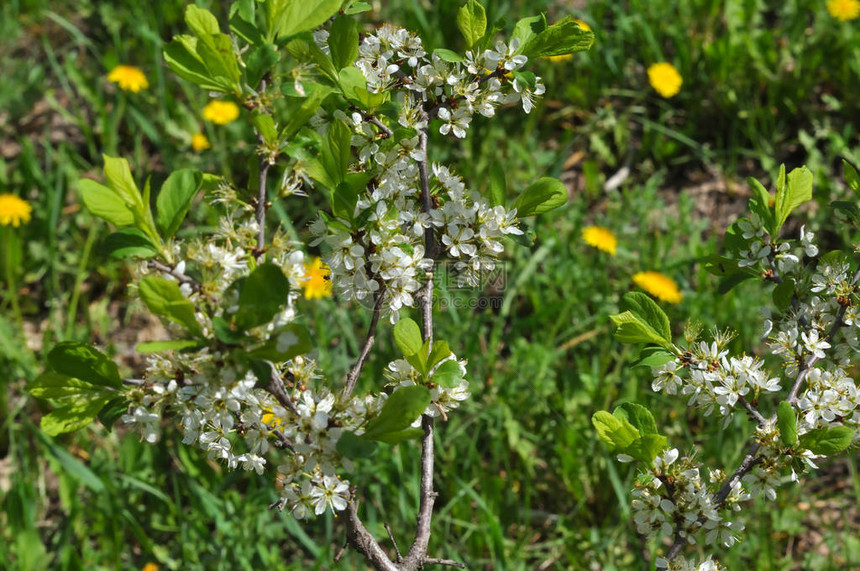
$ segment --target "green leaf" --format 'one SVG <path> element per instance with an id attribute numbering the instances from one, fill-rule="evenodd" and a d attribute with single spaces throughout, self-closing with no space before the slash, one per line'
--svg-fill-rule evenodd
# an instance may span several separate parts
<path id="1" fill-rule="evenodd" d="M 130 403 L 123 397 L 116 397 L 107 403 L 98 414 L 98 419 L 107 430 L 111 431 L 116 422 L 127 412 Z"/>
<path id="2" fill-rule="evenodd" d="M 269 22 L 275 23 L 273 29 L 279 39 L 285 38 L 296 35 L 302 32 L 312 30 L 321 25 L 337 13 L 341 6 L 343 0 L 269 0 Z"/>
<path id="3" fill-rule="evenodd" d="M 360 196 L 366 189 L 368 183 L 373 177 L 372 173 L 349 173 L 344 176 L 344 181 L 338 184 L 336 189 L 332 194 L 332 213 L 337 217 L 349 221 L 353 221 L 355 209 Z"/>
<path id="4" fill-rule="evenodd" d="M 156 341 L 139 343 L 134 349 L 139 353 L 146 354 L 163 352 L 172 350 L 179 351 L 191 349 L 201 348 L 203 345 L 200 340 L 178 339 L 176 340 Z"/>
<path id="5" fill-rule="evenodd" d="M 27 392 L 37 398 L 58 401 L 66 401 L 65 404 L 80 403 L 112 396 L 114 392 L 104 387 L 59 373 L 52 371 L 46 371 L 27 386 Z"/>
<path id="6" fill-rule="evenodd" d="M 471 49 L 484 35 L 486 31 L 487 23 L 486 13 L 484 8 L 480 3 L 475 0 L 467 0 L 466 4 L 459 9 L 456 18 L 457 25 L 465 40 L 467 49 Z"/>
<path id="7" fill-rule="evenodd" d="M 299 105 L 293 105 L 291 100 L 287 114 L 288 120 L 281 132 L 281 138 L 285 140 L 292 139 L 316 112 L 323 101 L 334 89 L 331 87 L 315 83 L 305 82 L 303 88 L 306 94 Z"/>
<path id="8" fill-rule="evenodd" d="M 345 457 L 353 459 L 368 458 L 374 455 L 378 448 L 378 444 L 372 440 L 368 440 L 354 434 L 354 432 L 344 431 L 337 443 L 336 449 L 339 454 Z"/>
<path id="9" fill-rule="evenodd" d="M 801 447 L 809 450 L 815 454 L 827 456 L 833 455 L 843 451 L 851 445 L 854 435 L 854 430 L 846 426 L 838 426 L 830 428 L 820 428 L 812 430 L 800 436 L 799 441 Z"/>
<path id="10" fill-rule="evenodd" d="M 560 180 L 549 177 L 543 177 L 526 188 L 517 198 L 511 206 L 518 211 L 516 215 L 520 218 L 544 213 L 567 204 L 568 197 L 567 189 Z"/>
<path id="11" fill-rule="evenodd" d="M 640 292 L 628 292 L 622 297 L 620 308 L 631 312 L 640 317 L 647 323 L 667 342 L 671 342 L 672 337 L 671 332 L 671 325 L 668 317 L 659 305 L 649 296 Z"/>
<path id="12" fill-rule="evenodd" d="M 122 384 L 117 366 L 104 354 L 92 347 L 82 343 L 71 341 L 66 341 L 58 344 L 52 348 L 47 357 L 48 366 L 54 371 L 99 386 L 120 388 Z"/>
<path id="13" fill-rule="evenodd" d="M 243 280 L 241 287 L 238 303 L 238 310 L 235 315 L 236 326 L 243 331 L 269 322 L 279 312 L 282 305 L 286 302 L 289 291 L 289 282 L 279 267 L 271 263 L 265 263 L 260 265 Z"/>
<path id="14" fill-rule="evenodd" d="M 162 236 L 168 238 L 174 236 L 188 212 L 203 183 L 203 176 L 198 170 L 182 169 L 172 173 L 163 184 L 156 200 L 157 211 L 156 224 Z"/>
<path id="15" fill-rule="evenodd" d="M 194 314 L 194 305 L 183 296 L 177 283 L 158 276 L 146 276 L 139 282 L 139 295 L 147 306 L 154 314 L 165 317 L 184 326 L 194 335 L 202 335 L 202 329 Z"/>
<path id="16" fill-rule="evenodd" d="M 41 429 L 48 435 L 53 436 L 81 429 L 91 424 L 100 411 L 108 402 L 109 398 L 102 398 L 74 403 L 54 410 L 50 413 L 42 417 L 40 424 Z"/>
<path id="17" fill-rule="evenodd" d="M 774 229 L 774 217 L 773 212 L 770 207 L 770 201 L 771 197 L 768 191 L 759 181 L 750 176 L 747 180 L 752 190 L 752 195 L 749 201 L 749 207 L 752 212 L 757 214 L 762 221 L 764 227 L 769 233 L 773 233 Z"/>
<path id="18" fill-rule="evenodd" d="M 210 11 L 200 8 L 193 4 L 186 6 L 184 17 L 186 24 L 198 37 L 216 34 L 220 33 L 219 25 L 216 17 Z"/>
<path id="19" fill-rule="evenodd" d="M 598 411 L 592 415 L 592 423 L 596 430 L 601 441 L 612 451 L 621 450 L 625 449 L 636 441 L 640 436 L 639 431 L 624 418 L 619 418 L 606 411 Z"/>
<path id="20" fill-rule="evenodd" d="M 412 440 L 420 438 L 423 434 L 423 430 L 419 428 L 411 428 L 405 430 L 393 432 L 388 432 L 380 434 L 374 437 L 375 440 L 386 443 L 391 445 L 395 445 L 407 440 Z"/>
<path id="21" fill-rule="evenodd" d="M 335 120 L 330 125 L 326 138 L 327 144 L 323 145 L 318 159 L 322 172 L 311 172 L 310 174 L 326 187 L 333 190 L 344 180 L 352 158 L 351 143 L 351 130 L 343 121 Z"/>
<path id="22" fill-rule="evenodd" d="M 413 385 L 398 388 L 386 401 L 379 415 L 369 421 L 363 436 L 367 439 L 378 440 L 388 434 L 402 431 L 406 429 L 424 412 L 431 401 L 431 395 L 428 388 L 420 385 Z"/>
<path id="23" fill-rule="evenodd" d="M 341 69 L 337 76 L 338 80 L 338 84 L 345 98 L 359 107 L 368 111 L 372 111 L 384 102 L 385 98 L 385 92 L 375 93 L 368 92 L 366 79 L 360 70 L 352 65 Z"/>
<path id="24" fill-rule="evenodd" d="M 658 434 L 656 423 L 652 414 L 646 407 L 632 402 L 621 403 L 614 411 L 613 415 L 619 418 L 625 419 L 643 435 L 648 434 Z"/>
<path id="25" fill-rule="evenodd" d="M 507 192 L 507 185 L 505 173 L 503 166 L 499 162 L 495 161 L 489 166 L 489 193 L 488 200 L 491 206 L 495 207 L 500 205 L 504 206 L 506 202 Z"/>
<path id="26" fill-rule="evenodd" d="M 829 205 L 836 210 L 844 214 L 852 222 L 856 224 L 860 223 L 860 209 L 854 202 L 842 201 L 834 201 Z"/>
<path id="27" fill-rule="evenodd" d="M 434 340 L 432 351 L 428 358 L 427 363 L 428 368 L 431 368 L 435 366 L 443 360 L 453 354 L 447 342 L 443 340 Z"/>
<path id="28" fill-rule="evenodd" d="M 431 381 L 442 387 L 451 388 L 458 386 L 464 377 L 460 367 L 456 360 L 449 360 L 444 362 L 436 369 L 431 378 Z"/>
<path id="29" fill-rule="evenodd" d="M 547 25 L 544 15 L 529 17 L 520 19 L 515 25 L 511 39 L 519 39 L 521 49 L 531 41 L 539 34 L 545 30 Z"/>
<path id="30" fill-rule="evenodd" d="M 353 65 L 358 56 L 359 42 L 359 32 L 357 23 L 354 18 L 344 15 L 336 17 L 332 24 L 330 31 L 328 40 L 332 61 L 337 70 Z"/>
<path id="31" fill-rule="evenodd" d="M 658 367 L 663 365 L 674 359 L 675 355 L 672 353 L 667 351 L 661 347 L 645 346 L 640 350 L 639 361 L 633 366 L 638 367 L 642 366 L 647 367 Z"/>
<path id="32" fill-rule="evenodd" d="M 245 17 L 237 11 L 230 15 L 229 24 L 230 30 L 237 36 L 249 44 L 256 46 L 262 45 L 266 41 L 260 30 L 246 17 Z M 251 14 L 249 18 L 253 15 Z"/>
<path id="33" fill-rule="evenodd" d="M 554 24 L 537 34 L 528 38 L 522 45 L 519 52 L 529 58 L 554 56 L 571 54 L 577 52 L 587 50 L 593 45 L 594 35 L 591 31 L 583 30 L 574 19 L 568 17 Z"/>
<path id="34" fill-rule="evenodd" d="M 277 47 L 269 43 L 264 43 L 251 50 L 246 60 L 246 67 L 245 71 L 247 84 L 255 88 L 258 86 L 265 75 L 275 69 L 280 59 Z"/>
<path id="35" fill-rule="evenodd" d="M 313 345 L 308 329 L 303 325 L 295 323 L 291 323 L 280 328 L 270 336 L 269 340 L 261 347 L 248 352 L 248 356 L 255 359 L 263 359 L 273 361 L 286 361 L 300 355 L 310 352 Z"/>
<path id="36" fill-rule="evenodd" d="M 795 292 L 795 282 L 791 277 L 785 279 L 775 287 L 772 293 L 772 298 L 775 305 L 780 311 L 784 311 L 790 307 L 792 298 Z"/>
<path id="37" fill-rule="evenodd" d="M 252 122 L 258 133 L 262 136 L 266 143 L 271 144 L 277 144 L 278 140 L 278 132 L 275 125 L 273 117 L 271 115 L 255 112 L 252 116 Z"/>
<path id="38" fill-rule="evenodd" d="M 394 339 L 397 346 L 405 357 L 416 354 L 420 351 L 423 345 L 422 336 L 420 328 L 416 322 L 409 318 L 402 318 L 393 326 Z"/>
<path id="39" fill-rule="evenodd" d="M 237 87 L 227 77 L 215 77 L 197 53 L 197 39 L 190 36 L 177 36 L 163 48 L 163 56 L 170 69 L 179 76 L 205 90 L 226 93 L 235 92 Z"/>
<path id="40" fill-rule="evenodd" d="M 717 290 L 720 295 L 723 295 L 727 293 L 742 282 L 754 277 L 754 274 L 744 271 L 731 274 L 724 277 L 719 280 Z"/>
<path id="41" fill-rule="evenodd" d="M 450 63 L 454 63 L 465 62 L 465 57 L 449 49 L 440 48 L 434 50 L 433 54 L 440 58 L 442 60 Z"/>
<path id="42" fill-rule="evenodd" d="M 103 154 L 104 164 L 104 170 L 108 186 L 120 197 L 136 216 L 142 218 L 147 209 L 143 202 L 141 194 L 134 180 L 127 160 L 123 158 L 114 158 Z"/>
<path id="43" fill-rule="evenodd" d="M 347 15 L 353 15 L 365 12 L 372 10 L 372 6 L 368 3 L 359 1 L 360 2 L 355 2 L 348 7 L 344 12 Z"/>
<path id="44" fill-rule="evenodd" d="M 92 214 L 117 226 L 130 226 L 135 222 L 134 214 L 130 206 L 119 196 L 109 188 L 89 179 L 79 179 L 76 186 L 78 191 L 85 206 Z"/>
<path id="45" fill-rule="evenodd" d="M 629 446 L 619 451 L 632 457 L 650 466 L 656 457 L 666 446 L 668 441 L 666 436 L 658 434 L 645 434 L 634 442 Z"/>
<path id="46" fill-rule="evenodd" d="M 776 225 L 776 232 L 780 229 L 790 213 L 801 204 L 812 198 L 813 176 L 810 170 L 805 167 L 800 167 L 791 171 L 788 175 L 786 183 L 778 187 L 775 203 Z M 781 176 L 784 171 L 784 165 L 781 169 Z"/>
<path id="47" fill-rule="evenodd" d="M 844 178 L 850 189 L 860 198 L 860 175 L 855 167 L 851 163 L 844 159 L 842 161 L 844 169 Z"/>
<path id="48" fill-rule="evenodd" d="M 121 259 L 135 257 L 145 259 L 151 258 L 159 254 L 159 250 L 157 248 L 144 233 L 136 228 L 124 228 L 107 236 L 100 249 L 103 253 L 111 257 Z"/>
<path id="49" fill-rule="evenodd" d="M 217 340 L 227 345 L 236 346 L 240 345 L 246 341 L 252 340 L 245 332 L 235 329 L 231 322 L 224 318 L 216 315 L 212 320 L 213 331 Z"/>
<path id="50" fill-rule="evenodd" d="M 797 428 L 797 421 L 794 409 L 788 401 L 781 401 L 778 406 L 777 413 L 777 423 L 780 433 L 780 439 L 786 446 L 791 447 L 795 445 L 798 441 Z"/>

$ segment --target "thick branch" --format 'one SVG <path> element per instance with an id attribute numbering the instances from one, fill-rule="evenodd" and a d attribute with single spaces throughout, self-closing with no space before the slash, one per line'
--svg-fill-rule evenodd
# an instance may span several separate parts
<path id="1" fill-rule="evenodd" d="M 360 553 L 372 564 L 375 569 L 382 571 L 398 571 L 398 567 L 392 562 L 360 520 L 357 511 L 358 507 L 357 502 L 353 499 L 346 508 L 347 537 L 349 544 L 353 547 Z"/>

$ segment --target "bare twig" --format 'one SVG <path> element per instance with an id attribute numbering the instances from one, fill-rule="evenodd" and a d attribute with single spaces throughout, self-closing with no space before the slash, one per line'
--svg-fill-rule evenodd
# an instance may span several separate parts
<path id="1" fill-rule="evenodd" d="M 357 109 L 357 110 L 362 116 L 366 121 L 374 125 L 381 130 L 384 134 L 385 138 L 389 138 L 393 136 L 393 132 L 388 126 L 383 123 L 375 116 L 363 110 Z"/>
<path id="2" fill-rule="evenodd" d="M 266 391 L 273 395 L 280 404 L 298 416 L 298 412 L 290 396 L 287 392 L 282 379 L 273 366 L 272 365 L 271 370 L 270 382 L 264 387 Z"/>
<path id="3" fill-rule="evenodd" d="M 373 566 L 375 569 L 383 571 L 399 571 L 398 567 L 391 561 L 385 552 L 362 523 L 357 513 L 358 505 L 354 498 L 348 505 L 346 511 L 347 537 L 349 544 L 365 557 Z"/>
<path id="4" fill-rule="evenodd" d="M 449 566 L 464 569 L 468 567 L 464 564 L 453 560 L 437 558 L 426 558 L 424 561 L 424 565 L 438 565 Z"/>
<path id="5" fill-rule="evenodd" d="M 391 542 L 394 548 L 397 558 L 395 559 L 399 562 L 402 561 L 403 557 L 400 551 L 396 541 L 389 525 L 386 521 L 384 526 Z"/>
<path id="6" fill-rule="evenodd" d="M 381 308 L 384 298 L 385 289 L 383 285 L 375 294 L 375 300 L 372 317 L 367 336 L 364 345 L 358 358 L 347 376 L 346 382 L 343 390 L 342 397 L 344 401 L 350 397 L 360 374 L 364 364 L 375 341 L 375 334 L 381 311 Z"/>
<path id="7" fill-rule="evenodd" d="M 740 402 L 749 413 L 756 421 L 760 425 L 765 425 L 766 420 L 760 412 L 750 403 L 745 399 L 743 397 L 739 397 L 738 402 Z"/>
<path id="8" fill-rule="evenodd" d="M 175 268 L 155 260 L 151 259 L 147 264 L 150 268 L 157 270 L 174 278 L 181 284 L 187 284 L 196 290 L 200 287 L 197 281 L 183 273 L 179 272 Z"/>

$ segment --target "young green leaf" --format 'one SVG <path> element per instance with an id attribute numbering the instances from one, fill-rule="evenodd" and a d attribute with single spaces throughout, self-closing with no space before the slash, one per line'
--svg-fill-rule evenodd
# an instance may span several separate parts
<path id="1" fill-rule="evenodd" d="M 302 0 L 269 0 L 266 5 L 269 9 L 268 20 L 271 29 L 279 39 L 284 39 L 315 28 L 321 25 L 337 13 L 341 6 L 343 0 L 318 0 L 314 1 Z"/>
<path id="2" fill-rule="evenodd" d="M 267 323 L 275 316 L 286 301 L 289 291 L 289 283 L 283 272 L 277 265 L 270 263 L 265 263 L 260 265 L 243 280 L 241 287 L 238 303 L 238 310 L 234 317 L 237 328 L 242 331 Z"/>
<path id="3" fill-rule="evenodd" d="M 661 347 L 645 346 L 640 350 L 639 359 L 634 366 L 637 367 L 659 367 L 667 363 L 675 358 L 675 354 L 667 351 Z"/>
<path id="4" fill-rule="evenodd" d="M 245 72 L 247 84 L 255 88 L 258 86 L 265 75 L 275 69 L 280 59 L 276 46 L 270 43 L 264 43 L 251 50 L 247 58 Z"/>
<path id="5" fill-rule="evenodd" d="M 451 388 L 458 386 L 464 378 L 462 371 L 456 360 L 449 360 L 444 362 L 436 369 L 431 378 L 431 381 L 442 387 Z"/>
<path id="6" fill-rule="evenodd" d="M 49 367 L 54 371 L 95 385 L 118 388 L 122 385 L 121 379 L 116 364 L 105 355 L 94 348 L 82 343 L 70 341 L 58 343 L 48 354 L 47 359 Z"/>
<path id="7" fill-rule="evenodd" d="M 666 446 L 668 441 L 666 436 L 651 433 L 643 435 L 629 446 L 619 451 L 632 457 L 648 465 L 652 465 L 654 459 Z"/>
<path id="8" fill-rule="evenodd" d="M 98 419 L 107 430 L 111 431 L 116 422 L 125 414 L 129 407 L 129 403 L 124 396 L 118 396 L 107 402 L 98 414 Z"/>
<path id="9" fill-rule="evenodd" d="M 494 162 L 490 165 L 489 176 L 489 191 L 488 200 L 491 206 L 505 205 L 507 194 L 507 184 L 503 166 L 499 162 Z"/>
<path id="10" fill-rule="evenodd" d="M 440 58 L 442 60 L 451 63 L 455 63 L 464 62 L 465 58 L 461 55 L 449 49 L 441 48 L 433 50 L 433 54 Z"/>
<path id="11" fill-rule="evenodd" d="M 566 188 L 560 180 L 549 177 L 543 177 L 526 188 L 516 199 L 511 207 L 517 210 L 517 216 L 521 218 L 541 214 L 562 206 L 566 204 L 568 199 L 568 193 Z"/>
<path id="12" fill-rule="evenodd" d="M 336 448 L 339 454 L 345 457 L 353 459 L 368 458 L 374 455 L 378 449 L 378 445 L 375 441 L 369 440 L 348 431 L 344 431 L 337 443 Z"/>
<path id="13" fill-rule="evenodd" d="M 844 159 L 842 161 L 844 169 L 844 178 L 850 189 L 860 198 L 860 175 L 855 167 L 851 163 Z"/>
<path id="14" fill-rule="evenodd" d="M 621 299 L 620 309 L 629 311 L 639 316 L 647 323 L 667 342 L 671 342 L 671 325 L 668 317 L 659 305 L 646 294 L 639 292 L 627 292 Z"/>
<path id="15" fill-rule="evenodd" d="M 46 371 L 27 386 L 27 392 L 38 398 L 63 402 L 67 405 L 76 402 L 84 402 L 96 399 L 110 398 L 115 394 L 111 389 L 97 385 L 53 371 Z"/>
<path id="16" fill-rule="evenodd" d="M 600 439 L 611 451 L 622 450 L 634 443 L 640 436 L 639 431 L 624 418 L 620 418 L 613 415 L 606 411 L 598 411 L 592 415 L 592 423 L 596 430 Z"/>
<path id="17" fill-rule="evenodd" d="M 372 111 L 384 102 L 386 93 L 382 91 L 379 93 L 372 93 L 368 91 L 366 78 L 359 69 L 353 66 L 346 66 L 337 73 L 338 85 L 345 98 L 359 107 L 368 111 Z"/>
<path id="18" fill-rule="evenodd" d="M 420 328 L 416 322 L 409 318 L 402 318 L 393 326 L 394 339 L 397 346 L 405 357 L 416 354 L 421 350 L 423 344 L 421 332 Z"/>
<path id="19" fill-rule="evenodd" d="M 620 404 L 613 412 L 613 415 L 619 418 L 624 418 L 642 434 L 656 434 L 658 433 L 655 421 L 650 411 L 645 406 L 630 402 Z"/>
<path id="20" fill-rule="evenodd" d="M 91 424 L 101 410 L 108 402 L 109 398 L 83 401 L 59 408 L 42 417 L 40 424 L 41 429 L 47 434 L 51 436 L 74 431 L 85 427 Z"/>
<path id="21" fill-rule="evenodd" d="M 332 24 L 329 33 L 328 43 L 330 50 L 332 61 L 336 69 L 341 69 L 354 64 L 358 56 L 359 38 L 358 25 L 354 18 L 344 15 L 336 17 Z"/>
<path id="22" fill-rule="evenodd" d="M 813 176 L 810 170 L 805 167 L 800 167 L 793 170 L 788 174 L 786 183 L 778 187 L 778 190 L 775 201 L 776 229 L 780 229 L 790 213 L 801 204 L 812 198 Z M 780 173 L 784 172 L 784 165 L 783 168 Z"/>
<path id="23" fill-rule="evenodd" d="M 173 40 L 163 48 L 164 59 L 170 69 L 180 77 L 187 80 L 205 90 L 226 93 L 231 93 L 237 90 L 238 86 L 225 77 L 214 76 L 197 51 L 197 38 L 186 35 L 174 36 Z"/>
<path id="24" fill-rule="evenodd" d="M 812 430 L 800 436 L 799 441 L 800 446 L 809 450 L 815 454 L 827 456 L 833 455 L 843 451 L 851 445 L 854 435 L 854 430 L 846 426 L 837 426 L 830 428 L 820 428 Z"/>
<path id="25" fill-rule="evenodd" d="M 270 336 L 269 340 L 259 348 L 248 351 L 248 356 L 255 359 L 261 359 L 273 361 L 286 361 L 300 355 L 307 353 L 314 347 L 309 332 L 305 326 L 297 323 L 291 323 L 280 328 Z"/>
<path id="26" fill-rule="evenodd" d="M 434 341 L 432 350 L 428 358 L 427 363 L 428 368 L 432 368 L 446 358 L 452 355 L 452 352 L 447 342 L 443 340 Z"/>
<path id="27" fill-rule="evenodd" d="M 284 140 L 291 140 L 316 112 L 323 101 L 334 89 L 331 87 L 316 83 L 304 82 L 303 87 L 306 95 L 297 105 L 295 99 L 288 99 L 288 105 L 287 120 L 286 124 L 282 130 L 280 136 Z"/>
<path id="28" fill-rule="evenodd" d="M 555 56 L 571 54 L 577 52 L 587 50 L 594 44 L 594 34 L 590 31 L 582 29 L 574 19 L 568 17 L 548 27 L 540 33 L 529 37 L 521 47 L 520 53 L 530 58 Z"/>
<path id="29" fill-rule="evenodd" d="M 798 441 L 797 428 L 796 426 L 797 422 L 795 411 L 789 402 L 785 401 L 781 401 L 778 406 L 777 413 L 777 423 L 780 433 L 780 439 L 786 446 L 791 447 L 795 445 Z"/>
<path id="30" fill-rule="evenodd" d="M 468 0 L 458 11 L 456 19 L 457 25 L 465 40 L 467 50 L 471 49 L 484 35 L 486 31 L 487 23 L 486 13 L 484 8 L 480 3 L 475 0 Z"/>
<path id="31" fill-rule="evenodd" d="M 768 232 L 773 233 L 774 229 L 774 215 L 770 205 L 771 196 L 765 187 L 759 181 L 750 176 L 747 180 L 752 191 L 752 195 L 749 201 L 749 205 L 750 211 L 758 215 L 762 222 L 764 227 Z"/>
<path id="32" fill-rule="evenodd" d="M 172 173 L 163 184 L 156 200 L 157 213 L 156 218 L 156 224 L 162 236 L 168 238 L 174 236 L 191 207 L 193 201 L 202 186 L 203 178 L 199 171 L 187 169 L 182 169 Z"/>
<path id="33" fill-rule="evenodd" d="M 411 385 L 413 386 L 400 387 L 387 399 L 379 415 L 368 422 L 367 427 L 363 436 L 367 439 L 377 440 L 385 435 L 402 431 L 406 429 L 424 412 L 431 401 L 431 395 L 429 389 L 420 385 Z"/>
<path id="34" fill-rule="evenodd" d="M 159 252 L 146 235 L 136 228 L 123 228 L 107 236 L 100 249 L 103 253 L 111 257 L 120 259 L 136 257 L 137 258 L 147 259 L 156 256 Z"/>
<path id="35" fill-rule="evenodd" d="M 134 214 L 131 208 L 122 198 L 109 188 L 89 179 L 79 179 L 76 185 L 82 201 L 87 209 L 94 215 L 120 227 L 133 225 L 135 220 Z"/>
<path id="36" fill-rule="evenodd" d="M 529 17 L 520 19 L 515 25 L 511 39 L 519 39 L 521 48 L 526 45 L 539 34 L 545 30 L 547 26 L 544 14 L 537 16 Z"/>
<path id="37" fill-rule="evenodd" d="M 162 316 L 184 326 L 194 335 L 202 335 L 202 329 L 194 314 L 194 305 L 183 296 L 177 283 L 158 276 L 146 276 L 139 282 L 139 295 L 147 306 L 154 314 Z"/>

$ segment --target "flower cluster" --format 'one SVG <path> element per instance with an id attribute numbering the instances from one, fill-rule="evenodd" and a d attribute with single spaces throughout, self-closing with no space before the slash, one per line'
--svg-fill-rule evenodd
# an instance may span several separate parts
<path id="1" fill-rule="evenodd" d="M 369 189 L 358 197 L 352 219 L 363 223 L 360 229 L 346 221 L 320 218 L 310 226 L 315 239 L 312 245 L 325 244 L 323 260 L 330 269 L 334 289 L 346 300 L 358 300 L 374 307 L 380 297 L 379 309 L 395 323 L 401 308 L 415 306 L 415 296 L 439 253 L 453 259 L 460 285 L 476 285 L 482 273 L 493 270 L 503 249 L 501 237 L 523 233 L 517 226 L 516 211 L 488 204 L 484 199 L 471 195 L 462 179 L 444 165 L 433 164 L 428 174 L 418 166 L 428 160 L 417 133 L 425 129 L 434 114 L 442 120 L 441 133 L 464 137 L 474 111 L 491 117 L 497 105 L 505 102 L 504 90 L 522 95 L 528 88 L 504 77 L 504 73 L 521 68 L 527 58 L 517 54 L 517 42 L 478 55 L 467 53 L 465 64 L 447 62 L 434 55 L 428 60 L 419 38 L 405 30 L 386 25 L 362 41 L 356 66 L 364 73 L 369 90 L 390 92 L 398 105 L 397 127 L 407 133 L 399 137 L 379 119 L 356 111 L 349 117 L 336 114 L 320 124 L 324 128 L 333 121 L 345 121 L 353 131 L 352 142 L 358 161 L 354 169 L 370 177 Z M 431 204 L 424 203 L 420 190 L 423 176 L 431 188 Z M 442 252 L 426 252 L 426 235 L 432 233 Z M 325 45 L 325 35 L 317 35 L 317 41 Z M 486 65 L 499 72 L 488 73 Z"/>
<path id="2" fill-rule="evenodd" d="M 706 542 L 717 548 L 733 545 L 744 526 L 724 519 L 726 510 L 739 510 L 742 501 L 759 495 L 774 501 L 779 484 L 799 479 L 796 471 L 802 467 L 815 468 L 814 460 L 823 454 L 803 435 L 840 426 L 853 429 L 855 443 L 860 425 L 860 395 L 849 372 L 858 352 L 856 274 L 852 276 L 850 263 L 834 255 L 815 263 L 818 252 L 813 233 L 801 226 L 799 240 L 773 240 L 757 215 L 739 221 L 733 254 L 738 268 L 757 271 L 769 280 L 794 285 L 793 294 L 778 317 L 768 314 L 764 329 L 772 355 L 782 361 L 782 370 L 773 373 L 764 359 L 748 355 L 735 356 L 728 354 L 732 333 L 715 331 L 710 342 L 698 339 L 698 331 L 687 334 L 688 346 L 674 346 L 674 353 L 664 364 L 653 367 L 653 391 L 686 397 L 689 405 L 701 408 L 706 416 L 717 412 L 727 426 L 738 410 L 756 421 L 755 444 L 745 461 L 748 465 L 730 480 L 720 471 L 712 471 L 706 484 L 700 476 L 703 469 L 690 457 L 680 458 L 676 449 L 666 449 L 643 471 L 633 495 L 634 520 L 640 533 L 652 538 L 658 534 L 678 537 L 694 544 L 693 534 L 703 530 Z M 788 422 L 794 435 L 785 436 L 786 425 L 777 423 L 777 415 L 767 418 L 756 409 L 765 395 L 789 391 L 790 421 L 782 408 L 782 422 Z M 664 561 L 661 568 L 676 569 L 696 568 L 682 560 Z M 631 461 L 632 457 L 620 455 L 618 460 Z"/>

